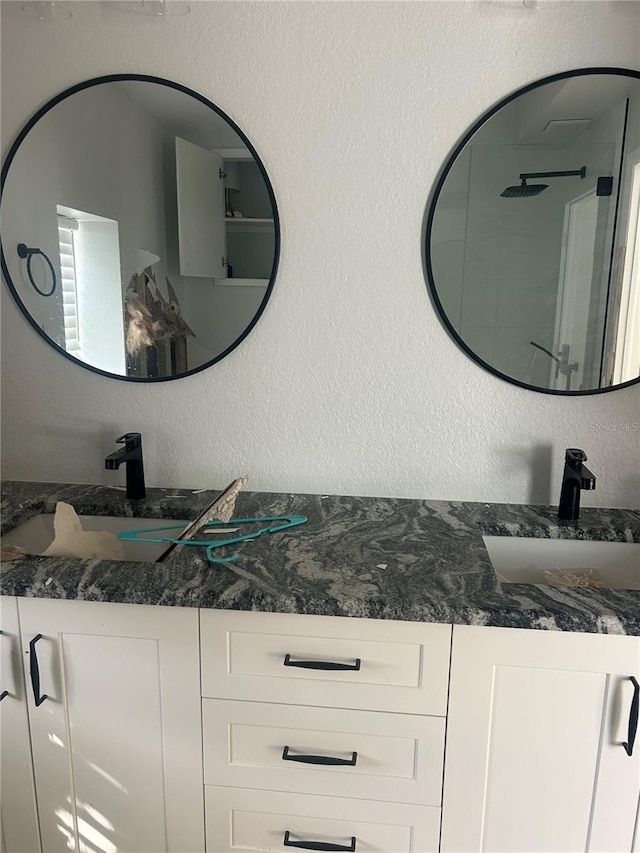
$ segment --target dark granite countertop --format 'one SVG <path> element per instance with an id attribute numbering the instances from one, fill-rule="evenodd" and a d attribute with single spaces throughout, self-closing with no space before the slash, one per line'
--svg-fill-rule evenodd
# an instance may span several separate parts
<path id="1" fill-rule="evenodd" d="M 239 545 L 235 562 L 211 564 L 200 547 L 179 548 L 164 564 L 31 556 L 2 566 L 0 592 L 6 595 L 75 599 L 144 604 L 314 614 L 601 633 L 640 635 L 640 591 L 502 583 L 493 571 L 481 534 L 640 542 L 640 510 L 583 508 L 579 522 L 559 522 L 553 507 L 342 496 L 240 492 L 235 517 L 300 514 L 309 518 L 305 525 Z M 179 518 L 195 518 L 214 499 L 216 492 L 150 488 L 146 500 L 129 503 L 122 492 L 110 487 L 5 481 L 2 488 L 2 533 L 41 511 L 53 512 L 57 500 L 68 501 L 81 514 Z"/>

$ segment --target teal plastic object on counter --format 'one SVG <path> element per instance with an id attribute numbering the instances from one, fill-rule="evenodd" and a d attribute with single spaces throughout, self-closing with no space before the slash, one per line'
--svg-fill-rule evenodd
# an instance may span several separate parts
<path id="1" fill-rule="evenodd" d="M 152 534 L 161 534 L 165 531 L 182 529 L 182 525 L 171 525 L 121 532 L 117 534 L 117 538 L 122 541 L 130 541 L 160 543 L 165 542 L 180 545 L 206 547 L 206 554 L 209 562 L 220 563 L 234 561 L 238 556 L 237 552 L 227 557 L 214 556 L 214 551 L 222 547 L 256 539 L 265 534 L 275 533 L 307 523 L 307 517 L 300 515 L 232 519 L 226 522 L 215 520 L 205 523 L 201 529 L 221 527 L 254 523 L 265 523 L 266 525 L 248 533 L 214 541 L 208 540 L 184 540 L 168 535 L 148 535 Z"/>

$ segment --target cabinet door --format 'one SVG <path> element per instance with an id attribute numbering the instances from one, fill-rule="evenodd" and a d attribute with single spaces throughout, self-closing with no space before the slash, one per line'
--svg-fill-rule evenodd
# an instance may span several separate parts
<path id="1" fill-rule="evenodd" d="M 632 696 L 630 676 L 640 677 L 640 638 L 512 629 L 454 626 L 444 793 L 442 851 L 488 851 L 552 853 L 576 851 L 631 851 L 640 789 L 640 748 L 630 758 L 624 750 Z"/>
<path id="2" fill-rule="evenodd" d="M 37 796 L 43 848 L 49 853 L 61 853 L 68 850 L 143 853 L 203 851 L 204 841 L 198 641 L 198 613 L 193 609 L 34 599 L 19 599 L 23 651 L 30 671 L 28 698 Z"/>
<path id="3" fill-rule="evenodd" d="M 0 600 L 0 711 L 0 805 L 4 853 L 36 853 L 41 850 L 39 836 L 28 720 L 18 618 L 17 599 L 3 596 Z"/>
<path id="4" fill-rule="evenodd" d="M 221 171 L 222 161 L 217 154 L 176 136 L 175 141 L 180 275 L 211 278 L 217 277 L 224 278 L 227 274 L 224 257 L 226 253 L 224 210 L 224 188 Z"/>

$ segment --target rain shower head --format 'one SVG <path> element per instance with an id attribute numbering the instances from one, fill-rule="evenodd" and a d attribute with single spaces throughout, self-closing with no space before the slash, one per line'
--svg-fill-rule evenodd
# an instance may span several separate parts
<path id="1" fill-rule="evenodd" d="M 520 185 L 516 185 L 508 187 L 501 193 L 501 197 L 510 198 L 514 198 L 531 197 L 539 194 L 549 187 L 545 184 L 527 185 L 525 177 L 523 178 Z"/>
<path id="2" fill-rule="evenodd" d="M 523 173 L 519 175 L 522 184 L 508 187 L 501 193 L 501 197 L 510 198 L 532 197 L 538 195 L 548 188 L 548 184 L 540 184 L 528 185 L 527 180 L 533 178 L 547 178 L 571 176 L 578 176 L 583 179 L 586 174 L 586 165 L 577 170 L 531 173 Z"/>

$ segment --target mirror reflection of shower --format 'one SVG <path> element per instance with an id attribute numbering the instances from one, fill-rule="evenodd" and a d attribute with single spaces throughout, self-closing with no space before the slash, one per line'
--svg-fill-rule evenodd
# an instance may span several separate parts
<path id="1" fill-rule="evenodd" d="M 517 95 L 473 130 L 447 165 L 433 205 L 427 239 L 427 276 L 439 310 L 456 341 L 481 364 L 505 378 L 545 392 L 578 394 L 595 392 L 639 379 L 640 359 L 640 87 L 640 75 L 587 72 L 573 73 Z"/>
<path id="2" fill-rule="evenodd" d="M 548 184 L 527 184 L 527 180 L 542 178 L 550 178 L 576 176 L 584 179 L 586 175 L 586 165 L 577 170 L 554 171 L 548 172 L 540 172 L 522 173 L 518 176 L 522 184 L 507 187 L 500 195 L 506 198 L 515 198 L 532 197 L 538 195 L 548 188 Z"/>
<path id="3" fill-rule="evenodd" d="M 563 345 L 558 356 L 555 355 L 545 347 L 534 341 L 530 341 L 530 345 L 543 352 L 548 356 L 556 363 L 555 374 L 556 381 L 561 373 L 566 379 L 565 388 L 564 390 L 568 391 L 572 390 L 571 383 L 571 377 L 573 372 L 578 370 L 579 366 L 578 362 L 570 362 L 569 356 L 570 352 L 570 347 L 566 344 Z"/>

